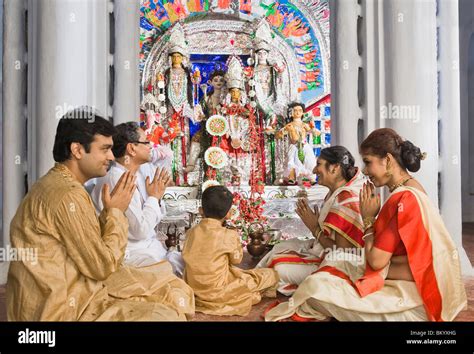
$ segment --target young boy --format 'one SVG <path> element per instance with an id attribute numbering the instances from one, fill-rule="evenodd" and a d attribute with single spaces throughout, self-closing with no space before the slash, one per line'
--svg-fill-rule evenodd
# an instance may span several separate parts
<path id="1" fill-rule="evenodd" d="M 279 276 L 273 269 L 243 270 L 234 266 L 242 261 L 243 252 L 238 233 L 223 226 L 223 221 L 229 217 L 233 199 L 232 193 L 225 186 L 213 186 L 207 188 L 202 195 L 202 212 L 204 217 L 200 224 L 188 231 L 182 255 L 185 262 L 185 280 L 193 289 L 195 294 L 196 310 L 207 314 L 220 315 L 238 315 L 245 316 L 250 312 L 252 305 L 259 303 L 262 296 L 275 297 Z"/>

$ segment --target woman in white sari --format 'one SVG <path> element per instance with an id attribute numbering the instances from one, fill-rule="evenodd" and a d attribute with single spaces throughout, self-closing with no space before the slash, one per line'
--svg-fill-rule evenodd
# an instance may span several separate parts
<path id="1" fill-rule="evenodd" d="M 285 295 L 291 295 L 303 280 L 318 269 L 325 255 L 325 249 L 341 248 L 353 250 L 362 248 L 364 244 L 362 239 L 363 233 L 362 219 L 359 208 L 359 193 L 364 181 L 362 175 L 354 164 L 354 158 L 347 149 L 341 146 L 333 146 L 322 150 L 313 172 L 318 175 L 318 184 L 330 188 L 320 212 L 316 205 L 313 213 L 306 199 L 300 199 L 297 203 L 297 213 L 305 224 L 312 232 L 314 239 L 305 241 L 297 239 L 287 240 L 276 245 L 259 263 L 256 267 L 274 267 L 280 276 L 278 291 Z"/>
<path id="2" fill-rule="evenodd" d="M 360 207 L 364 219 L 365 259 L 361 257 L 352 261 L 341 261 L 341 254 L 326 257 L 317 272 L 306 278 L 289 301 L 281 304 L 268 311 L 265 317 L 266 321 L 275 321 L 290 317 L 296 313 L 298 317 L 321 320 L 331 316 L 341 321 L 452 321 L 467 304 L 465 289 L 462 282 L 458 252 L 437 210 L 428 198 L 422 187 L 407 171 L 416 172 L 420 167 L 420 162 L 425 156 L 410 141 L 405 141 L 393 130 L 384 128 L 373 131 L 361 145 L 360 149 L 365 165 L 364 172 L 373 184 L 366 184 L 360 194 Z M 375 193 L 375 187 L 389 186 L 391 194 L 380 211 L 380 198 Z"/>

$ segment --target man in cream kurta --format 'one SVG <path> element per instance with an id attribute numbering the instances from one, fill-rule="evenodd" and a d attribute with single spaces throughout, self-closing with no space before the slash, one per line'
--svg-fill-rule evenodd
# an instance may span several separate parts
<path id="1" fill-rule="evenodd" d="M 59 122 L 53 154 L 57 163 L 48 173 L 35 183 L 21 204 L 11 224 L 10 232 L 12 248 L 37 248 L 38 259 L 33 262 L 23 260 L 11 263 L 8 276 L 6 295 L 8 319 L 12 321 L 141 320 L 186 320 L 185 316 L 194 314 L 194 298 L 192 290 L 180 279 L 173 274 L 169 263 L 165 262 L 146 268 L 121 267 L 127 241 L 128 222 L 123 212 L 127 207 L 134 189 L 134 177 L 127 173 L 110 195 L 108 187 L 104 189 L 104 203 L 107 207 L 97 217 L 92 200 L 82 184 L 88 179 L 105 175 L 108 163 L 113 157 L 111 152 L 113 127 L 101 117 L 93 116 L 94 120 L 62 118 Z M 88 118 L 87 114 L 79 111 L 76 116 Z"/>

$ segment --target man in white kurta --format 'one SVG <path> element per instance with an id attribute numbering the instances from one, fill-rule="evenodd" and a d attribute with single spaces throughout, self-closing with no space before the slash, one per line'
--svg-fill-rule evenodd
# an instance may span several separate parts
<path id="1" fill-rule="evenodd" d="M 180 252 L 173 249 L 167 250 L 157 236 L 156 228 L 166 214 L 165 203 L 154 196 L 149 196 L 147 192 L 146 181 L 147 176 L 151 182 L 157 168 L 163 161 L 163 155 L 155 147 L 148 154 L 150 162 L 146 162 L 140 165 L 136 173 L 137 178 L 136 180 L 137 188 L 133 196 L 128 209 L 125 213 L 129 221 L 128 241 L 124 263 L 128 265 L 139 267 L 147 266 L 167 259 L 172 265 L 175 274 L 182 276 L 184 268 L 184 264 Z M 98 212 L 102 211 L 101 193 L 104 183 L 108 184 L 113 188 L 124 171 L 128 171 L 127 167 L 133 166 L 132 160 L 139 158 L 140 154 L 149 149 L 145 144 L 146 140 L 144 132 L 138 127 L 139 137 L 136 144 L 137 156 L 126 156 L 130 164 L 126 166 L 122 165 L 119 161 L 124 161 L 119 158 L 112 165 L 106 176 L 98 179 L 91 193 L 92 198 Z M 140 152 L 138 149 L 144 149 Z"/>

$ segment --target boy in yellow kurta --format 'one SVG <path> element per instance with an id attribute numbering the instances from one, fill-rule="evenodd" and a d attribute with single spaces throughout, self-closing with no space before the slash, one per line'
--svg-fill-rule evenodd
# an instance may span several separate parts
<path id="1" fill-rule="evenodd" d="M 241 243 L 237 232 L 223 226 L 223 221 L 230 215 L 229 211 L 232 205 L 233 197 L 232 193 L 224 186 L 214 186 L 206 189 L 202 196 L 202 211 L 205 217 L 200 223 L 188 231 L 182 254 L 185 262 L 185 281 L 193 288 L 195 295 L 196 311 L 214 315 L 237 315 L 246 316 L 250 311 L 252 306 L 260 301 L 262 296 L 275 297 L 278 280 L 278 275 L 273 269 L 243 270 L 235 266 L 241 262 L 243 254 Z"/>

